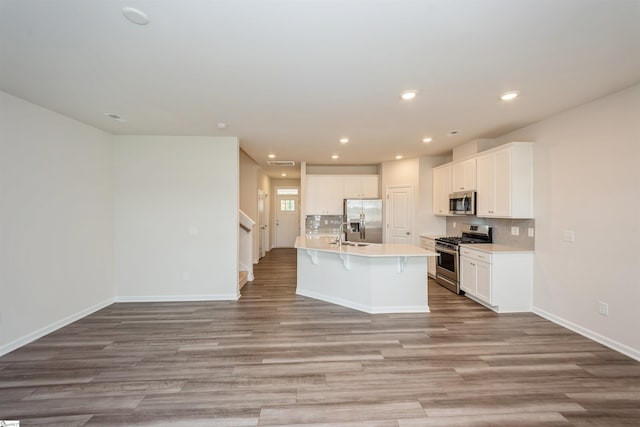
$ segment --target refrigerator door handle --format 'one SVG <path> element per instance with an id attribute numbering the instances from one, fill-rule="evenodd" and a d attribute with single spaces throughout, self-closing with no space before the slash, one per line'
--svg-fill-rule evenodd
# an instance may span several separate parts
<path id="1" fill-rule="evenodd" d="M 366 232 L 365 234 L 366 229 L 365 214 L 361 215 L 360 235 L 360 239 L 361 241 L 365 241 L 366 239 Z"/>

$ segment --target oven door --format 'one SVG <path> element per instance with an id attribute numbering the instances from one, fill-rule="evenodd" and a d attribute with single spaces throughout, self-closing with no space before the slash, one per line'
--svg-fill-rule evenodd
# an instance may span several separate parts
<path id="1" fill-rule="evenodd" d="M 439 276 L 443 276 L 449 279 L 455 283 L 459 282 L 458 281 L 458 251 L 440 247 L 436 246 L 436 251 L 439 255 L 436 270 L 436 274 Z"/>

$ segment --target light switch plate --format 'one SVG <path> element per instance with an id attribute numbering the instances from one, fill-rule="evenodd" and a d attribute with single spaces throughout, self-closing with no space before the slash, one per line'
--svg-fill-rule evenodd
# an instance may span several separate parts
<path id="1" fill-rule="evenodd" d="M 189 228 L 189 235 L 197 235 L 198 233 L 198 228 L 196 226 L 192 225 L 190 225 Z"/>
<path id="2" fill-rule="evenodd" d="M 457 226 L 457 224 L 454 220 L 453 225 L 452 223 L 454 230 Z"/>
<path id="3" fill-rule="evenodd" d="M 528 228 L 528 237 L 534 237 L 534 228 L 530 228 L 532 227 Z"/>
<path id="4" fill-rule="evenodd" d="M 563 233 L 563 241 L 568 242 L 574 242 L 575 240 L 575 236 L 574 231 L 570 230 L 564 230 Z"/>
<path id="5" fill-rule="evenodd" d="M 519 236 L 519 227 L 515 226 L 512 226 L 511 229 L 511 234 L 515 236 Z"/>

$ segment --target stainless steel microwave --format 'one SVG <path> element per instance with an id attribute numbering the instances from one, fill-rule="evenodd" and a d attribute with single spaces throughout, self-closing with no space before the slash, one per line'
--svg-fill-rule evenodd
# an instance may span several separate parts
<path id="1" fill-rule="evenodd" d="M 457 192 L 449 194 L 449 213 L 456 215 L 475 215 L 476 211 L 476 191 L 467 191 L 465 192 Z"/>

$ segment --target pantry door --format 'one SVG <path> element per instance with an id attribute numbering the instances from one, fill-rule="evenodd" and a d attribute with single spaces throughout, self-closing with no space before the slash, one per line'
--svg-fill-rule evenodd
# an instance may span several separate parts
<path id="1" fill-rule="evenodd" d="M 386 215 L 386 243 L 403 244 L 412 244 L 413 240 L 412 232 L 413 214 L 413 209 L 412 205 L 413 199 L 413 186 L 387 186 L 386 199 L 387 204 Z"/>

